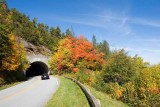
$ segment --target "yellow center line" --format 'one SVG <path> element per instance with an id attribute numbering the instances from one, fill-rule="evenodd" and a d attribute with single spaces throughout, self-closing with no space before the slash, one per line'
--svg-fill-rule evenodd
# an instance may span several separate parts
<path id="1" fill-rule="evenodd" d="M 22 93 L 28 90 L 33 88 L 33 87 L 38 85 L 40 82 L 41 81 L 37 78 L 35 82 L 31 85 L 25 88 L 24 88 L 18 92 L 5 96 L 4 97 L 0 99 L 0 102 L 4 101 L 12 97 Z M 39 81 L 38 82 L 38 80 L 39 80 Z"/>

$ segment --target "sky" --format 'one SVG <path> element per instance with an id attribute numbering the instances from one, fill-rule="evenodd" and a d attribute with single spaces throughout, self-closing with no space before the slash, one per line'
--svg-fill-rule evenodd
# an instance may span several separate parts
<path id="1" fill-rule="evenodd" d="M 91 41 L 94 34 L 98 42 L 105 40 L 109 43 L 111 50 L 124 49 L 127 51 L 129 55 L 133 56 L 137 55 L 141 57 L 146 61 L 152 64 L 159 64 L 160 62 L 160 4 L 160 0 L 6 0 L 10 9 L 15 8 L 21 12 L 27 15 L 32 19 L 35 17 L 38 21 L 54 27 L 59 26 L 64 33 L 66 29 L 72 27 L 74 32 L 76 36 L 82 35 L 86 37 L 87 39 Z"/>

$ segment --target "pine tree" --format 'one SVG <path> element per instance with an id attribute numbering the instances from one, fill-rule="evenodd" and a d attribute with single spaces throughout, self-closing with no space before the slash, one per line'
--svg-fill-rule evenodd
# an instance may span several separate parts
<path id="1" fill-rule="evenodd" d="M 96 38 L 94 34 L 92 38 L 92 43 L 95 48 L 97 45 Z"/>

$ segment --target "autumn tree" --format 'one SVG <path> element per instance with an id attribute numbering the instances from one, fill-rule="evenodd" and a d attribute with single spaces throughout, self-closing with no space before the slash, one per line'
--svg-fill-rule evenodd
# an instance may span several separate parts
<path id="1" fill-rule="evenodd" d="M 102 66 L 105 61 L 104 61 L 103 57 L 103 53 L 99 53 L 98 51 L 94 49 L 92 43 L 88 41 L 82 36 L 78 37 L 80 38 L 76 38 L 74 37 L 70 36 L 64 39 L 59 42 L 59 45 L 57 50 L 52 57 L 51 62 L 51 67 L 55 70 L 59 72 L 63 72 L 68 70 L 68 72 L 73 71 L 71 72 L 75 72 L 79 71 L 76 69 L 81 69 L 82 67 L 86 69 L 94 70 L 98 70 L 102 69 Z M 54 69 L 55 68 L 57 69 Z"/>
<path id="2" fill-rule="evenodd" d="M 65 45 L 65 44 L 68 40 L 66 39 L 64 39 L 60 41 L 59 44 L 57 51 L 57 52 L 54 53 L 50 61 L 51 68 L 54 74 L 61 74 L 65 72 L 66 70 L 66 72 L 70 72 L 72 67 L 73 67 L 73 64 L 71 60 L 71 54 L 70 47 L 69 45 Z"/>
<path id="3" fill-rule="evenodd" d="M 139 99 L 138 105 L 139 107 L 144 106 L 158 106 L 160 105 L 159 101 L 160 103 L 160 90 L 159 85 L 160 87 L 159 83 L 160 77 L 160 70 L 157 69 L 160 69 L 156 66 L 152 66 L 154 67 L 149 67 L 142 69 L 139 73 L 139 75 L 137 79 L 135 80 L 136 82 L 135 87 L 136 85 L 136 93 L 138 96 L 138 101 Z"/>
<path id="4" fill-rule="evenodd" d="M 27 69 L 29 67 L 28 60 L 27 61 L 25 50 L 22 44 L 20 44 L 17 42 L 17 38 L 14 34 L 10 34 L 6 36 L 5 39 L 3 37 L 3 41 L 1 45 L 3 47 L 0 49 L 6 49 L 1 51 L 2 53 L 0 54 L 4 57 L 1 57 L 0 62 L 1 60 L 0 70 L 0 74 L 6 82 L 12 82 L 17 80 L 21 80 L 25 79 L 24 74 L 23 76 L 23 71 Z"/>
<path id="5" fill-rule="evenodd" d="M 1 70 L 6 70 L 11 71 L 15 70 L 19 67 L 20 63 L 20 55 L 19 50 L 18 52 L 19 47 L 16 43 L 16 39 L 14 35 L 13 34 L 9 35 L 9 42 L 11 43 L 11 47 L 8 47 L 7 51 L 8 49 L 8 52 L 11 52 L 10 56 L 9 54 L 8 57 L 4 57 L 2 60 Z"/>
<path id="6" fill-rule="evenodd" d="M 103 62 L 104 64 L 103 55 L 105 54 L 101 53 L 100 53 L 96 50 L 94 48 L 91 42 L 87 41 L 83 36 L 78 36 L 80 37 L 76 40 L 75 41 L 72 37 L 71 39 L 73 44 L 72 52 L 73 60 L 75 63 L 76 64 L 81 62 L 85 64 L 85 67 L 92 70 L 101 69 Z M 82 60 L 83 59 L 85 60 Z"/>

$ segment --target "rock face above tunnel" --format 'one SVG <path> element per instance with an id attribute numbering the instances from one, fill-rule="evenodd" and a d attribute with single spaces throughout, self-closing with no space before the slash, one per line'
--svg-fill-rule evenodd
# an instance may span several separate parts
<path id="1" fill-rule="evenodd" d="M 51 51 L 45 47 L 43 46 L 36 46 L 31 43 L 30 43 L 19 37 L 17 37 L 17 40 L 18 42 L 23 44 L 27 53 L 27 55 L 38 55 L 39 54 L 49 56 L 51 55 Z"/>

